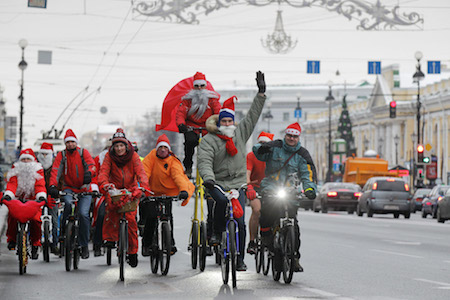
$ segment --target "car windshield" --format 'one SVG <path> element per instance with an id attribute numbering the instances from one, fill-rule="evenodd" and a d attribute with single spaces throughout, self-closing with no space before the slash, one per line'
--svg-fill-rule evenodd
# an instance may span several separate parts
<path id="1" fill-rule="evenodd" d="M 397 180 L 387 181 L 388 180 L 377 181 L 377 190 L 384 191 L 406 191 L 405 186 L 405 182 Z"/>
<path id="2" fill-rule="evenodd" d="M 419 196 L 423 196 L 428 195 L 428 193 L 432 190 L 428 189 L 420 189 L 422 190 L 417 190 L 416 195 Z"/>
<path id="3" fill-rule="evenodd" d="M 343 190 L 356 191 L 360 191 L 360 186 L 352 184 L 344 184 L 341 183 L 337 184 L 331 184 L 327 186 L 327 190 Z"/>

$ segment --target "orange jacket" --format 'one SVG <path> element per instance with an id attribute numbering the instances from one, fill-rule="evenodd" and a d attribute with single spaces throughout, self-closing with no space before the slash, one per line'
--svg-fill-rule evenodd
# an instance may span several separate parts
<path id="1" fill-rule="evenodd" d="M 98 180 L 101 190 L 104 190 L 104 185 L 109 183 L 113 183 L 117 189 L 124 189 L 122 188 L 130 189 L 137 186 L 137 182 L 139 182 L 140 186 L 149 189 L 148 183 L 148 179 L 141 162 L 138 154 L 134 153 L 131 160 L 123 168 L 119 168 L 112 160 L 108 151 L 100 168 Z"/>
<path id="2" fill-rule="evenodd" d="M 176 156 L 172 153 L 165 159 L 158 158 L 156 155 L 156 149 L 153 149 L 143 160 L 144 169 L 149 179 L 149 184 L 150 188 L 155 194 L 155 196 L 165 195 L 170 196 L 176 196 L 182 191 L 187 191 L 190 199 L 195 189 L 194 185 L 189 180 L 185 174 L 182 164 Z"/>

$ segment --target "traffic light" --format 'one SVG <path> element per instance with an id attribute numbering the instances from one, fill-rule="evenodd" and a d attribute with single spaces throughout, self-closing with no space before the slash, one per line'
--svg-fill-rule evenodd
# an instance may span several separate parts
<path id="1" fill-rule="evenodd" d="M 430 157 L 426 156 L 428 157 L 423 157 L 422 163 L 423 162 L 425 164 L 429 164 L 431 161 Z"/>
<path id="2" fill-rule="evenodd" d="M 390 104 L 390 118 L 396 118 L 396 101 L 391 101 Z"/>
<path id="3" fill-rule="evenodd" d="M 424 146 L 420 144 L 417 147 L 417 162 L 419 163 L 423 163 L 424 155 Z"/>

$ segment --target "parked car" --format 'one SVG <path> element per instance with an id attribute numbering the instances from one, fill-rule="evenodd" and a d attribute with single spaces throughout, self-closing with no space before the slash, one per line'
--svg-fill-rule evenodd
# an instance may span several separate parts
<path id="1" fill-rule="evenodd" d="M 411 203 L 411 212 L 415 213 L 417 211 L 421 211 L 422 209 L 422 202 L 425 196 L 427 196 L 431 191 L 431 189 L 425 188 L 420 188 L 418 189 L 417 189 L 413 196 Z"/>
<path id="2" fill-rule="evenodd" d="M 436 217 L 437 218 L 437 222 L 442 223 L 443 223 L 447 220 L 450 220 L 450 189 L 448 189 L 446 193 L 443 197 L 438 198 Z"/>
<path id="3" fill-rule="evenodd" d="M 436 218 L 437 207 L 437 203 L 440 197 L 442 198 L 450 187 L 450 185 L 436 185 L 424 199 L 423 201 L 422 212 L 422 218 L 426 218 L 429 214 L 430 215 L 434 218 Z"/>
<path id="4" fill-rule="evenodd" d="M 329 182 L 324 184 L 320 190 L 318 195 L 312 204 L 312 208 L 314 212 L 322 211 L 322 213 L 326 213 L 330 210 L 342 211 L 340 210 L 348 211 L 349 214 L 353 214 L 356 209 L 358 198 L 361 194 L 361 188 L 359 185 L 351 183 L 335 182 Z"/>
<path id="5" fill-rule="evenodd" d="M 409 190 L 408 184 L 401 179 L 396 177 L 372 177 L 367 181 L 362 190 L 362 193 L 358 200 L 357 211 L 358 216 L 362 216 L 366 212 L 368 217 L 372 217 L 375 214 L 384 214 L 393 213 L 394 218 L 398 218 L 402 213 L 405 218 L 410 218 L 412 196 Z"/>

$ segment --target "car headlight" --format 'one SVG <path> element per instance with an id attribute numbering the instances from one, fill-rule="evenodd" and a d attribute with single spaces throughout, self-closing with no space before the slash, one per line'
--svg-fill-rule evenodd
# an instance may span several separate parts
<path id="1" fill-rule="evenodd" d="M 284 189 L 280 189 L 279 191 L 278 189 L 277 196 L 278 198 L 283 199 L 286 197 L 286 191 Z"/>

